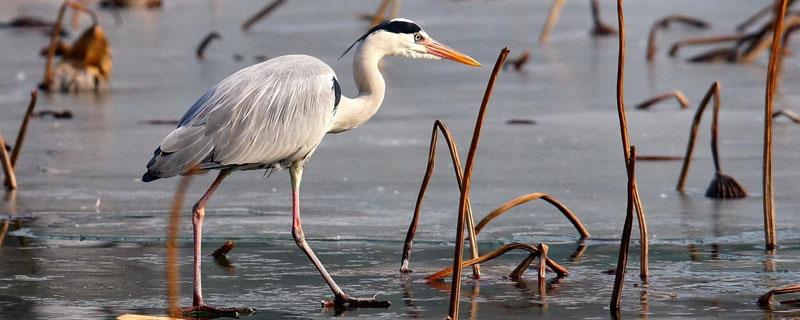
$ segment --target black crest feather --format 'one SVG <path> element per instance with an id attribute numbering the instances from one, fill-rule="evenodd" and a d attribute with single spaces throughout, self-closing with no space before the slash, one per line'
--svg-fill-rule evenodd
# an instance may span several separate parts
<path id="1" fill-rule="evenodd" d="M 415 23 L 408 20 L 402 19 L 392 19 L 394 20 L 386 21 L 377 25 L 369 30 L 348 47 L 339 58 L 340 59 L 350 51 L 354 47 L 356 43 L 365 39 L 370 35 L 381 30 L 394 33 L 401 33 L 412 34 L 421 31 L 421 28 Z"/>

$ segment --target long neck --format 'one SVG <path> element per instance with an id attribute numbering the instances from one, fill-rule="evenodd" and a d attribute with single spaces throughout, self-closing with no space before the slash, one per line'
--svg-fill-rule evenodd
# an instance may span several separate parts
<path id="1" fill-rule="evenodd" d="M 367 121 L 377 112 L 383 100 L 385 93 L 385 82 L 381 74 L 378 66 L 384 55 L 379 49 L 371 47 L 362 42 L 358 47 L 355 54 L 353 67 L 355 83 L 359 92 L 356 98 L 349 98 L 342 96 L 331 129 L 328 131 L 334 133 L 350 130 L 355 128 Z"/>

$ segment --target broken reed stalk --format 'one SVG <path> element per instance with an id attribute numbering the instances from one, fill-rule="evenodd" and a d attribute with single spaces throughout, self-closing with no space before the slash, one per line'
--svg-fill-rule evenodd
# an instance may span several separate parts
<path id="1" fill-rule="evenodd" d="M 409 265 L 409 261 L 417 226 L 419 221 L 422 203 L 429 182 L 434 170 L 438 135 L 437 130 L 441 132 L 448 146 L 455 174 L 456 181 L 460 191 L 463 189 L 463 173 L 459 153 L 456 144 L 448 127 L 441 120 L 436 120 L 433 127 L 427 165 L 426 170 L 415 205 L 414 214 L 407 233 L 402 254 L 400 273 L 406 273 L 410 272 Z M 479 256 L 474 223 L 471 205 L 467 198 L 467 226 L 469 234 L 470 246 L 473 260 Z M 473 277 L 480 278 L 480 270 L 479 265 L 473 265 Z"/>
<path id="2" fill-rule="evenodd" d="M 655 21 L 649 32 L 647 45 L 646 58 L 647 62 L 652 62 L 654 59 L 656 51 L 656 37 L 657 31 L 668 28 L 671 23 L 674 22 L 680 23 L 702 29 L 707 28 L 709 24 L 701 19 L 683 15 L 670 15 Z"/>
<path id="3" fill-rule="evenodd" d="M 257 12 L 252 16 L 245 21 L 241 26 L 244 31 L 248 31 L 253 25 L 262 19 L 267 16 L 273 11 L 285 3 L 288 0 L 275 0 Z"/>
<path id="4" fill-rule="evenodd" d="M 466 261 L 463 261 L 460 267 L 465 268 L 475 264 L 490 261 L 501 256 L 507 252 L 516 249 L 526 251 L 539 257 L 539 250 L 535 247 L 529 244 L 521 243 L 511 243 L 502 246 L 495 250 L 481 256 L 479 258 Z M 451 274 L 455 274 L 453 266 L 449 266 L 423 278 L 429 282 L 441 279 Z M 550 258 L 546 258 L 546 262 L 548 267 L 555 272 L 560 277 L 568 276 L 569 272 L 567 269 Z M 455 282 L 450 285 L 455 286 Z"/>
<path id="5" fill-rule="evenodd" d="M 546 285 L 546 269 L 547 265 L 546 262 L 548 258 L 548 253 L 549 247 L 543 243 L 539 243 L 537 247 L 539 251 L 538 275 L 538 281 L 539 287 L 541 292 L 543 292 Z"/>
<path id="6" fill-rule="evenodd" d="M 706 192 L 706 197 L 724 199 L 735 199 L 747 197 L 747 191 L 733 177 L 723 174 L 721 169 L 718 146 L 719 126 L 719 115 L 721 102 L 719 97 L 720 87 L 719 82 L 715 82 L 714 87 L 716 87 L 714 96 L 715 100 L 711 127 L 711 149 L 715 170 L 715 175 Z"/>
<path id="7" fill-rule="evenodd" d="M 765 245 L 767 250 L 773 250 L 777 248 L 777 242 L 773 191 L 772 152 L 772 128 L 773 96 L 776 89 L 778 67 L 782 52 L 780 42 L 783 29 L 784 18 L 789 0 L 781 0 L 774 27 L 772 43 L 768 68 L 765 94 L 764 133 L 763 172 L 763 202 L 765 237 Z"/>
<path id="8" fill-rule="evenodd" d="M 176 188 L 175 195 L 170 209 L 169 226 L 167 231 L 166 250 L 167 257 L 166 262 L 167 293 L 168 307 L 168 315 L 171 317 L 181 317 L 181 309 L 179 305 L 180 290 L 179 283 L 178 242 L 177 237 L 178 239 L 180 220 L 180 215 L 186 195 L 193 176 L 192 173 L 182 176 Z"/>
<path id="9" fill-rule="evenodd" d="M 41 86 L 45 90 L 49 90 L 53 78 L 52 71 L 52 66 L 56 48 L 60 39 L 62 22 L 66 9 L 70 2 L 70 0 L 65 0 L 59 9 L 55 23 L 52 32 L 50 44 L 47 51 L 43 80 Z"/>
<path id="10" fill-rule="evenodd" d="M 224 244 L 210 254 L 210 256 L 215 257 L 223 257 L 227 255 L 230 251 L 234 249 L 236 243 L 232 240 L 227 240 Z"/>
<path id="11" fill-rule="evenodd" d="M 449 311 L 450 319 L 457 319 L 459 303 L 460 299 L 462 258 L 463 254 L 464 230 L 466 218 L 467 200 L 470 192 L 472 172 L 474 167 L 475 156 L 484 119 L 489 100 L 490 99 L 497 76 L 509 52 L 508 48 L 503 48 L 498 57 L 486 88 L 476 122 L 464 170 L 463 182 L 459 204 L 459 211 L 455 243 L 455 249 L 453 263 L 454 272 L 452 277 L 450 298 Z"/>
<path id="12" fill-rule="evenodd" d="M 774 8 L 774 4 L 769 4 L 761 9 L 741 23 L 736 26 L 735 30 L 739 32 L 743 32 L 764 16 L 768 15 L 772 10 Z"/>
<path id="13" fill-rule="evenodd" d="M 727 35 L 707 37 L 697 38 L 693 38 L 681 40 L 674 42 L 670 47 L 668 54 L 671 58 L 672 57 L 676 56 L 678 52 L 682 47 L 690 45 L 703 45 L 737 41 L 741 40 L 749 35 L 740 33 L 740 34 Z"/>
<path id="14" fill-rule="evenodd" d="M 539 39 L 540 44 L 545 44 L 548 42 L 550 33 L 557 22 L 559 17 L 560 12 L 566 0 L 554 0 L 549 12 L 547 19 L 540 34 Z"/>
<path id="15" fill-rule="evenodd" d="M 653 105 L 670 98 L 674 97 L 679 104 L 682 110 L 683 109 L 689 108 L 689 102 L 686 96 L 679 90 L 674 90 L 669 92 L 658 95 L 642 102 L 635 106 L 636 109 L 649 109 Z"/>
<path id="16" fill-rule="evenodd" d="M 204 57 L 204 53 L 207 47 L 213 40 L 217 39 L 221 39 L 221 35 L 216 31 L 211 31 L 210 33 L 206 35 L 202 41 L 200 43 L 196 50 L 196 58 L 199 59 L 203 59 Z"/>
<path id="17" fill-rule="evenodd" d="M 793 16 L 785 19 L 781 18 L 781 28 L 776 28 L 776 23 L 770 23 L 764 26 L 762 30 L 753 35 L 754 39 L 741 55 L 739 60 L 744 63 L 752 63 L 765 51 L 770 48 L 771 40 L 767 35 L 771 30 L 774 34 L 778 30 L 782 30 L 778 34 L 782 34 L 789 29 L 796 28 L 800 23 L 800 16 Z M 780 67 L 780 61 L 778 65 Z"/>
<path id="18" fill-rule="evenodd" d="M 389 5 L 392 0 L 383 0 L 376 11 L 374 15 L 372 15 L 372 20 L 371 20 L 369 28 L 372 28 L 383 22 L 385 15 L 385 13 Z"/>
<path id="19" fill-rule="evenodd" d="M 683 160 L 682 168 L 676 188 L 677 191 L 684 192 L 685 184 L 691 162 L 693 152 L 697 134 L 702 117 L 705 110 L 712 97 L 714 100 L 714 109 L 718 111 L 720 103 L 720 85 L 718 81 L 713 83 L 703 98 L 693 118 L 692 125 L 690 131 L 689 140 L 687 144 L 687 148 Z"/>
<path id="20" fill-rule="evenodd" d="M 610 304 L 610 308 L 612 315 L 617 314 L 620 306 L 622 292 L 627 265 L 629 248 L 631 237 L 635 194 L 636 187 L 635 172 L 635 165 L 636 159 L 635 146 L 631 146 L 629 152 L 630 156 L 627 161 L 626 168 L 628 178 L 627 187 L 627 203 L 626 216 L 621 239 L 617 265 L 615 272 L 615 277 L 611 300 Z"/>
<path id="21" fill-rule="evenodd" d="M 476 235 L 492 221 L 513 208 L 533 200 L 541 199 L 551 204 L 559 210 L 572 224 L 578 232 L 582 240 L 591 237 L 587 229 L 576 215 L 565 205 L 553 196 L 543 193 L 532 193 L 530 194 L 523 195 L 508 201 L 485 216 L 475 227 L 475 231 Z"/>
<path id="22" fill-rule="evenodd" d="M 593 28 L 591 32 L 592 36 L 608 36 L 616 33 L 616 30 L 608 26 L 601 21 L 600 15 L 599 0 L 591 0 L 591 11 L 593 23 Z"/>
<path id="23" fill-rule="evenodd" d="M 7 190 L 13 190 L 17 189 L 17 182 L 14 169 L 7 151 L 5 147 L 5 141 L 0 134 L 0 160 L 4 172 L 5 178 L 4 184 Z"/>
<path id="24" fill-rule="evenodd" d="M 6 236 L 9 229 L 11 220 L 9 218 L 8 220 L 4 220 L 0 229 L 0 247 L 2 247 Z"/>
<path id="25" fill-rule="evenodd" d="M 31 90 L 31 99 L 26 110 L 26 112 L 23 119 L 14 145 L 12 150 L 12 154 L 10 158 L 10 161 L 12 168 L 15 168 L 20 152 L 22 146 L 27 132 L 28 124 L 33 114 L 34 108 L 36 104 L 38 95 L 36 90 Z"/>
<path id="26" fill-rule="evenodd" d="M 800 292 L 800 284 L 793 284 L 768 291 L 768 292 L 761 296 L 759 298 L 757 302 L 759 307 L 767 309 L 771 307 L 773 296 L 783 294 L 796 293 Z"/>
<path id="27" fill-rule="evenodd" d="M 677 161 L 682 160 L 685 158 L 683 156 L 663 155 L 640 155 L 636 157 L 638 161 Z"/>
<path id="28" fill-rule="evenodd" d="M 521 278 L 524 273 L 528 268 L 532 262 L 536 259 L 538 255 L 533 253 L 531 253 L 509 274 L 509 278 L 513 280 L 517 280 Z"/>
<path id="29" fill-rule="evenodd" d="M 788 109 L 783 109 L 773 113 L 772 116 L 774 118 L 781 116 L 783 116 L 791 120 L 792 122 L 800 124 L 800 114 Z"/>
<path id="30" fill-rule="evenodd" d="M 619 46 L 616 91 L 617 105 L 620 127 L 620 131 L 625 161 L 626 165 L 630 160 L 630 147 L 627 126 L 627 118 L 625 113 L 624 96 L 624 73 L 626 42 L 625 38 L 623 0 L 617 0 Z M 634 183 L 633 199 L 639 226 L 641 250 L 640 257 L 641 261 L 640 268 L 640 278 L 645 281 L 649 274 L 649 245 L 648 232 L 646 220 L 646 214 L 642 205 L 637 185 Z"/>

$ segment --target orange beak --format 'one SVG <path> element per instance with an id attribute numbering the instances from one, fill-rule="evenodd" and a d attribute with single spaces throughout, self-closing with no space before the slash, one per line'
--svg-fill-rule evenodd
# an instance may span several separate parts
<path id="1" fill-rule="evenodd" d="M 481 65 L 478 61 L 447 46 L 439 43 L 431 39 L 429 39 L 420 44 L 425 46 L 429 53 L 439 57 L 451 60 L 456 62 L 475 67 L 480 67 Z"/>

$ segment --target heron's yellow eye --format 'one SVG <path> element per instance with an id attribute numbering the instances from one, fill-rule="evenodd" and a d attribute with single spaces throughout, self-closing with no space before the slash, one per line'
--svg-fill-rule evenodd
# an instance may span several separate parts
<path id="1" fill-rule="evenodd" d="M 414 36 L 414 40 L 417 41 L 417 42 L 422 40 L 423 38 L 423 37 L 420 33 L 416 33 Z"/>

